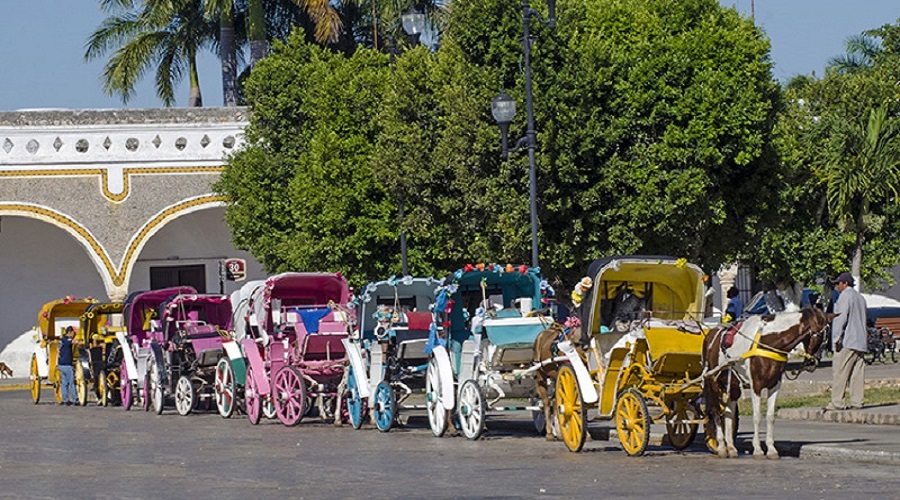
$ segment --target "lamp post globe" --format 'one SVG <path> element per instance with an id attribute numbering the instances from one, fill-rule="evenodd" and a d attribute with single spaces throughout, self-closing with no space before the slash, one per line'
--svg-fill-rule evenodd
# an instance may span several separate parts
<path id="1" fill-rule="evenodd" d="M 401 20 L 404 31 L 409 35 L 415 37 L 417 42 L 419 36 L 424 31 L 426 18 L 425 14 L 413 7 L 401 16 Z"/>
<path id="2" fill-rule="evenodd" d="M 492 100 L 491 105 L 491 112 L 501 131 L 502 151 L 502 155 L 504 159 L 508 156 L 508 134 L 509 126 L 516 113 L 516 102 L 502 90 L 500 95 Z"/>

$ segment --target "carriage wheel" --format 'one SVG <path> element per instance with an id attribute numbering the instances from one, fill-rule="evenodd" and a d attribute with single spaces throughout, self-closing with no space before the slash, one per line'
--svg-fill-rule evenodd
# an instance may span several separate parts
<path id="1" fill-rule="evenodd" d="M 80 363 L 73 366 L 75 374 L 76 395 L 78 399 L 78 404 L 82 406 L 86 406 L 88 397 L 89 388 L 88 386 L 90 378 L 90 374 L 89 369 L 79 365 Z"/>
<path id="2" fill-rule="evenodd" d="M 705 442 L 708 450 L 713 453 L 717 453 L 718 447 L 717 432 L 711 421 L 707 418 L 704 428 L 705 434 Z M 734 425 L 732 431 L 732 442 L 736 442 L 736 440 L 739 424 L 739 413 L 736 405 L 735 409 L 734 420 Z M 726 407 L 725 403 L 720 403 L 719 416 L 720 421 L 724 422 Z M 699 408 L 695 410 L 699 412 Z"/>
<path id="3" fill-rule="evenodd" d="M 108 406 L 109 402 L 109 395 L 107 377 L 107 373 L 105 369 L 101 369 L 98 375 L 96 382 L 96 387 L 98 399 L 98 404 L 103 407 Z"/>
<path id="4" fill-rule="evenodd" d="M 58 403 L 63 401 L 62 396 L 61 381 L 61 377 L 58 366 L 55 369 L 55 382 L 53 382 L 53 386 L 54 394 L 55 398 Z"/>
<path id="5" fill-rule="evenodd" d="M 545 435 L 547 422 L 545 420 L 545 415 L 543 407 L 538 410 L 532 410 L 532 417 L 534 426 L 537 434 L 542 436 Z M 560 438 L 560 432 L 558 419 L 554 418 L 556 414 L 551 405 L 551 419 L 550 423 L 551 427 L 550 431 L 555 438 Z M 535 397 L 530 397 L 528 402 L 529 406 L 536 406 L 543 403 L 540 399 Z M 551 403 L 554 399 L 555 395 L 551 395 L 547 398 Z"/>
<path id="6" fill-rule="evenodd" d="M 587 409 L 583 399 L 574 369 L 568 365 L 563 365 L 560 369 L 556 379 L 555 396 L 555 406 L 556 420 L 561 438 L 570 452 L 578 452 L 583 448 L 587 435 Z"/>
<path id="7" fill-rule="evenodd" d="M 346 393 L 344 399 L 346 402 L 348 414 L 350 422 L 354 429 L 360 429 L 363 421 L 363 401 L 359 394 L 357 383 L 352 365 L 348 368 Z"/>
<path id="8" fill-rule="evenodd" d="M 396 397 L 390 385 L 387 381 L 381 381 L 377 386 L 375 390 L 374 408 L 373 408 L 376 426 L 382 432 L 388 432 L 394 424 L 397 412 L 397 406 Z"/>
<path id="9" fill-rule="evenodd" d="M 149 392 L 149 397 L 153 410 L 157 415 L 161 414 L 164 408 L 164 390 L 162 386 L 162 381 L 159 366 L 156 359 L 151 357 L 152 358 L 148 360 L 150 364 L 149 377 L 150 383 L 148 389 L 144 389 Z"/>
<path id="10" fill-rule="evenodd" d="M 224 418 L 230 418 L 234 412 L 235 406 L 235 401 L 236 387 L 233 370 L 228 359 L 222 358 L 218 363 L 216 367 L 214 387 L 216 404 L 219 414 Z"/>
<path id="11" fill-rule="evenodd" d="M 273 381 L 273 389 L 276 414 L 281 422 L 286 426 L 293 426 L 298 424 L 305 414 L 307 393 L 305 382 L 296 368 L 291 366 L 284 366 L 277 372 Z"/>
<path id="12" fill-rule="evenodd" d="M 429 422 L 432 432 L 435 437 L 440 437 L 444 435 L 448 427 L 449 415 L 449 411 L 444 408 L 441 400 L 442 386 L 443 381 L 440 378 L 436 360 L 433 359 L 429 362 L 426 374 L 426 406 Z"/>
<path id="13" fill-rule="evenodd" d="M 175 403 L 178 413 L 183 416 L 189 415 L 197 402 L 197 394 L 190 379 L 186 375 L 180 376 L 175 389 Z"/>
<path id="14" fill-rule="evenodd" d="M 687 400 L 680 398 L 674 401 L 674 411 L 671 420 L 666 422 L 667 435 L 672 446 L 677 450 L 682 450 L 688 447 L 694 440 L 698 431 L 698 424 L 688 423 L 684 421 L 693 419 L 697 417 L 695 408 L 691 407 Z"/>
<path id="15" fill-rule="evenodd" d="M 31 360 L 30 371 L 30 387 L 31 395 L 35 404 L 38 404 L 40 400 L 41 384 L 41 379 L 39 374 L 37 356 L 33 355 Z"/>
<path id="16" fill-rule="evenodd" d="M 132 403 L 132 384 L 129 378 L 127 370 L 127 366 L 123 360 L 122 364 L 120 366 L 120 395 L 123 408 L 127 411 L 131 409 Z"/>
<path id="17" fill-rule="evenodd" d="M 261 414 L 261 398 L 257 388 L 255 377 L 256 375 L 252 369 L 248 367 L 246 376 L 245 389 L 245 408 L 247 416 L 251 424 L 256 425 L 260 422 Z"/>
<path id="18" fill-rule="evenodd" d="M 149 372 L 144 375 L 143 384 L 140 390 L 140 398 L 142 407 L 144 411 L 149 411 L 151 407 L 151 394 L 150 390 L 151 386 L 151 382 Z"/>
<path id="19" fill-rule="evenodd" d="M 649 442 L 651 420 L 644 397 L 636 389 L 628 389 L 619 396 L 616 406 L 616 427 L 621 444 L 629 456 L 641 456 L 645 451 Z"/>
<path id="20" fill-rule="evenodd" d="M 476 440 L 483 434 L 485 427 L 485 416 L 486 412 L 485 403 L 482 391 L 475 380 L 469 379 L 464 382 L 460 390 L 458 408 L 458 417 L 462 432 L 469 440 Z"/>

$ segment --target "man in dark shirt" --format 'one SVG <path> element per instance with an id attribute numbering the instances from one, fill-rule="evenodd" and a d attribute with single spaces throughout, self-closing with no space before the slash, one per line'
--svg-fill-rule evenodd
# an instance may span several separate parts
<path id="1" fill-rule="evenodd" d="M 71 326 L 67 326 L 64 337 L 60 339 L 57 364 L 60 373 L 61 389 L 63 401 L 59 402 L 68 406 L 74 404 L 78 404 L 77 396 L 75 390 L 74 381 L 73 352 L 75 329 Z"/>

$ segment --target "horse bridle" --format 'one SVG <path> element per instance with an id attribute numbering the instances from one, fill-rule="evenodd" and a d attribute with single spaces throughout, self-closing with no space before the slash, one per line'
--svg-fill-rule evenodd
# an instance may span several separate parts
<path id="1" fill-rule="evenodd" d="M 819 343 L 816 353 L 810 354 L 803 351 L 804 361 L 800 369 L 791 371 L 785 373 L 785 377 L 790 380 L 796 380 L 803 371 L 814 372 L 817 368 L 819 364 L 819 358 L 815 355 L 821 350 L 824 339 L 824 335 L 829 326 L 827 320 L 824 325 L 820 330 L 813 332 L 811 327 L 807 326 L 803 333 L 803 337 L 808 337 L 810 340 L 817 336 L 822 337 L 822 342 Z"/>

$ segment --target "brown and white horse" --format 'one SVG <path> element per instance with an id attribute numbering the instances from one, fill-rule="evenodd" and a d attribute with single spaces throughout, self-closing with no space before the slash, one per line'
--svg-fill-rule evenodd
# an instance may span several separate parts
<path id="1" fill-rule="evenodd" d="M 753 316 L 744 321 L 735 335 L 731 347 L 721 348 L 729 326 L 725 325 L 710 331 L 704 341 L 704 395 L 707 417 L 716 430 L 717 455 L 722 458 L 739 456 L 734 443 L 734 434 L 736 422 L 737 402 L 740 398 L 742 384 L 749 384 L 753 409 L 754 434 L 753 439 L 753 454 L 756 459 L 764 456 L 759 437 L 759 430 L 761 419 L 761 394 L 766 391 L 766 458 L 777 459 L 778 455 L 774 442 L 775 403 L 785 370 L 788 353 L 802 342 L 808 360 L 814 358 L 821 345 L 830 318 L 819 309 L 807 307 L 798 312 L 786 312 L 775 315 Z"/>

